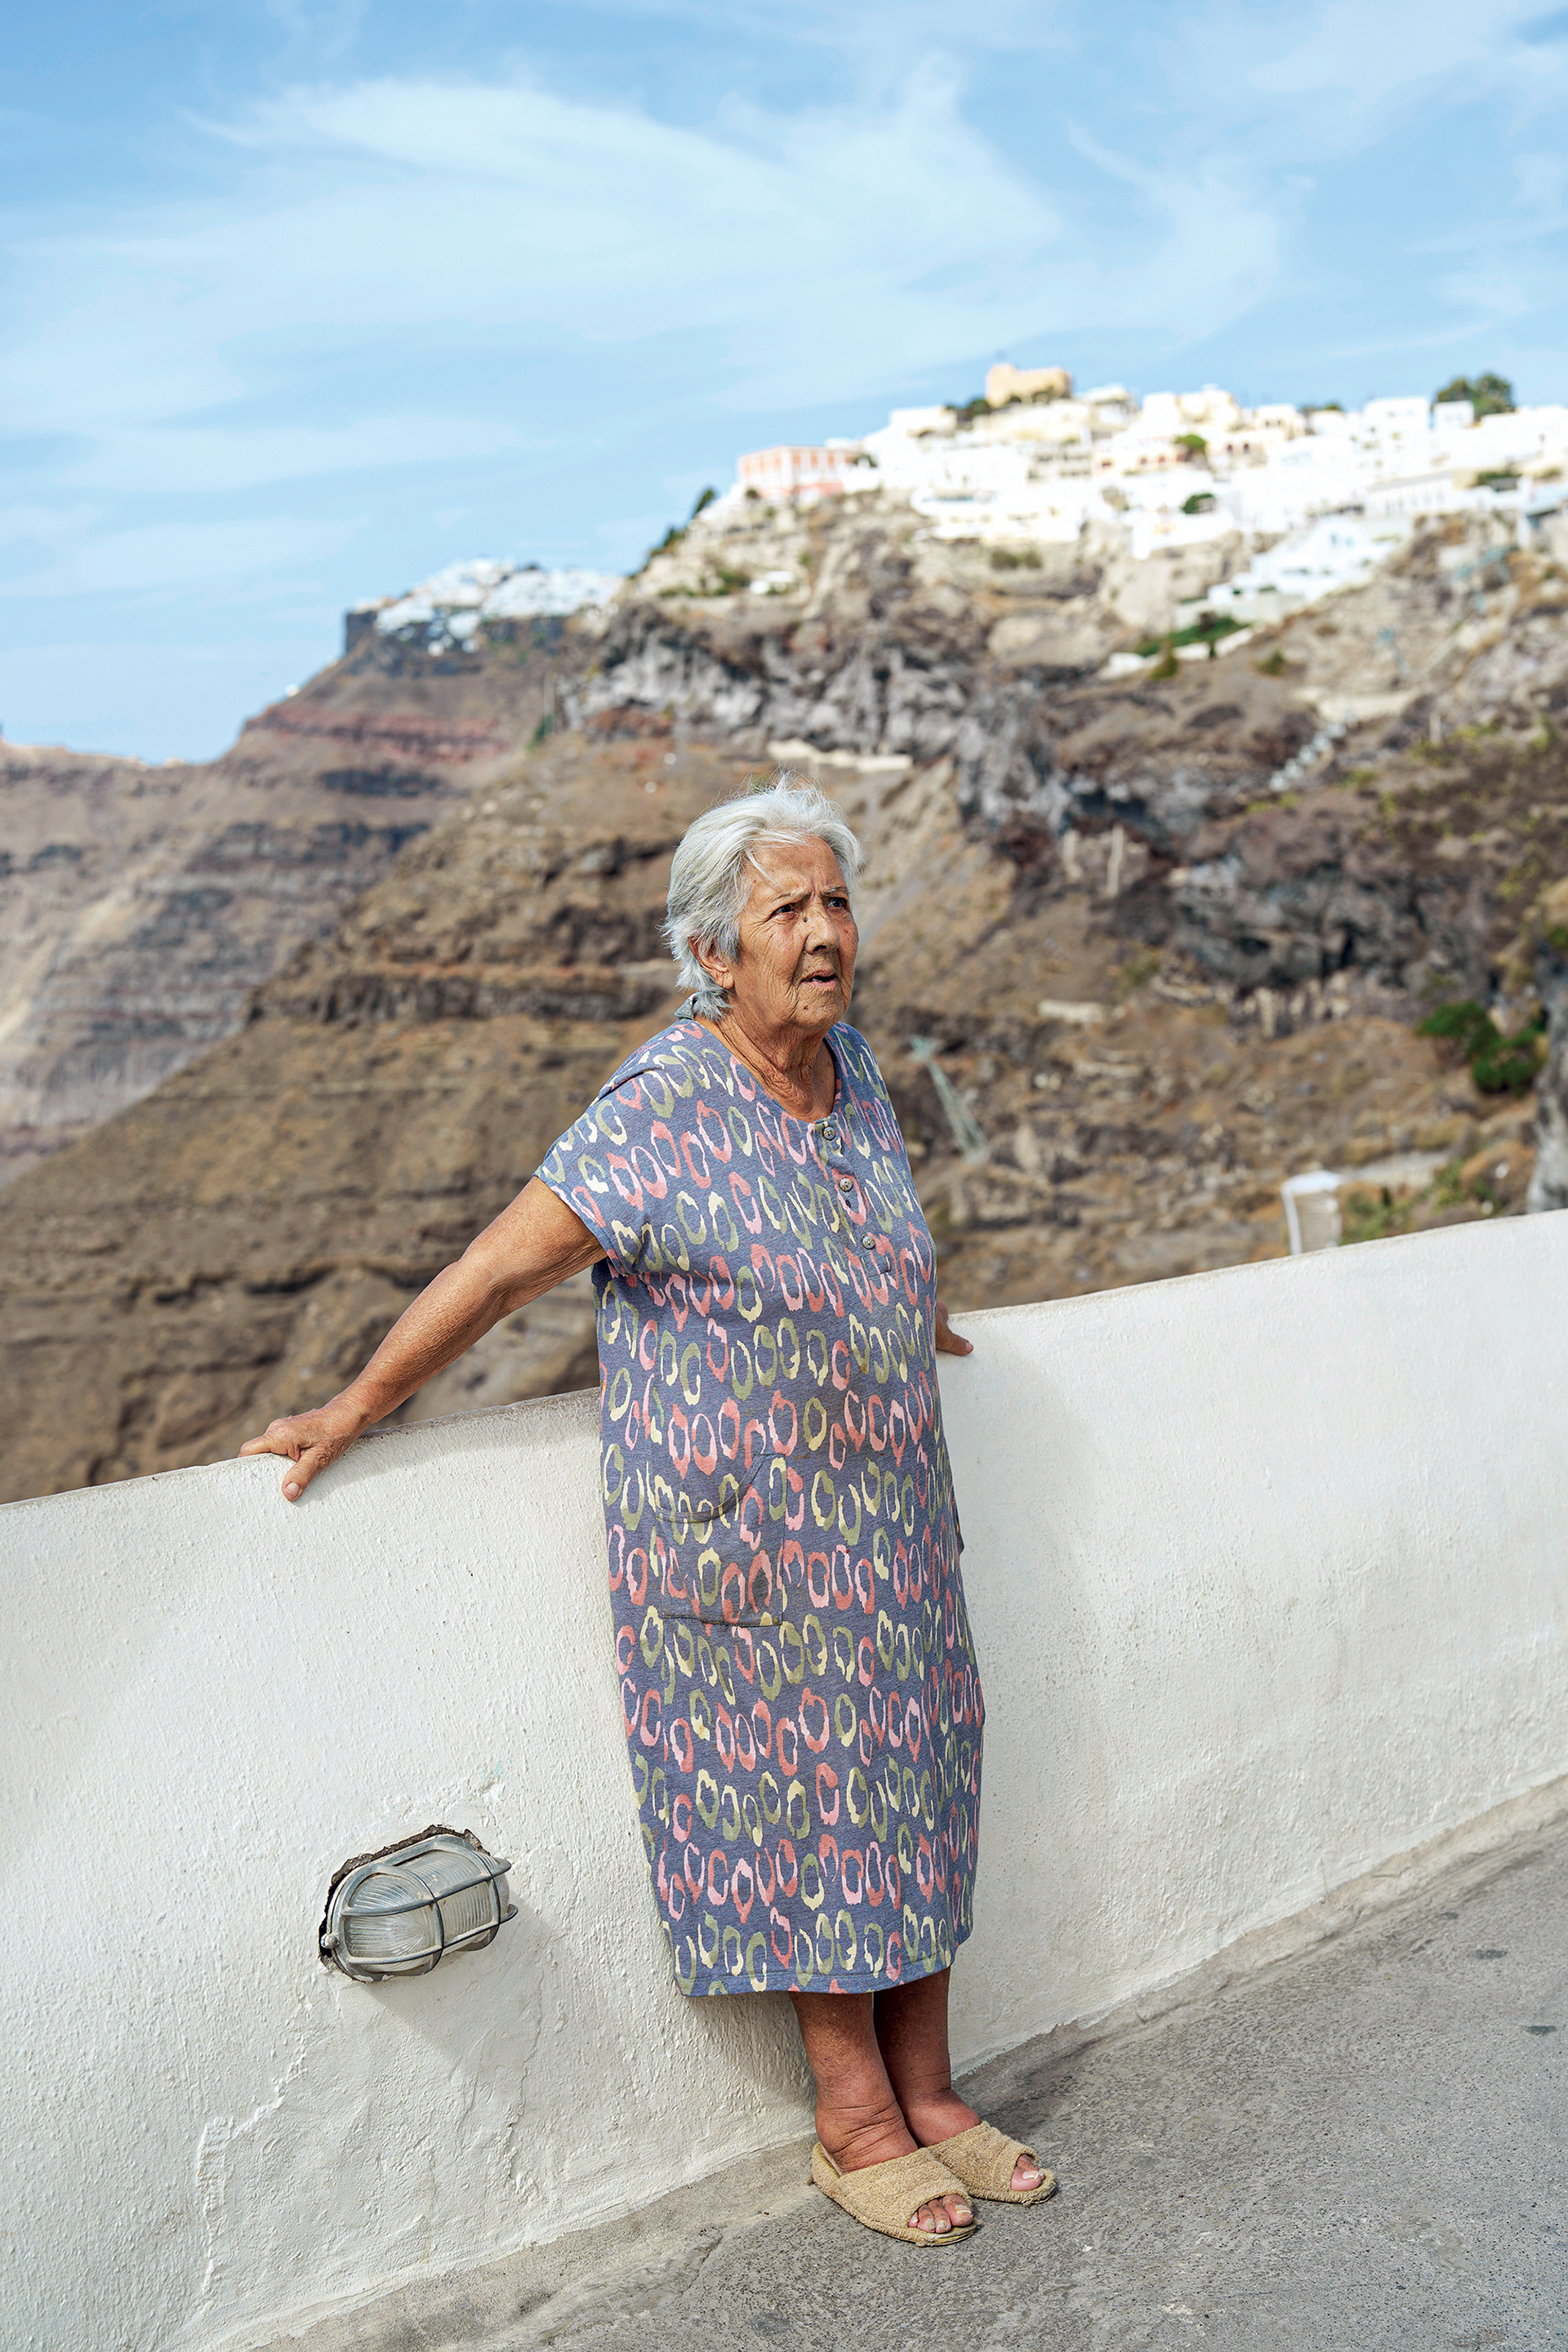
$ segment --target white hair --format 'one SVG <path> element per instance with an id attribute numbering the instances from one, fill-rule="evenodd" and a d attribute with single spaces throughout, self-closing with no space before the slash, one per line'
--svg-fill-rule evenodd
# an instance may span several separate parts
<path id="1" fill-rule="evenodd" d="M 781 767 L 763 782 L 704 812 L 691 823 L 675 851 L 671 867 L 664 934 L 697 1013 L 714 1019 L 728 1010 L 728 992 L 704 971 L 694 950 L 699 944 L 731 960 L 739 950 L 739 919 L 752 887 L 745 870 L 759 845 L 819 840 L 833 851 L 851 898 L 861 863 L 859 844 L 837 808 L 810 778 Z"/>

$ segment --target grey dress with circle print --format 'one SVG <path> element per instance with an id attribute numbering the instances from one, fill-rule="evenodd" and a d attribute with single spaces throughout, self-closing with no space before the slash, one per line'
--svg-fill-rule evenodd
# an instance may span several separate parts
<path id="1" fill-rule="evenodd" d="M 962 1545 L 934 1367 L 935 1258 L 895 1114 L 869 1045 L 844 1022 L 827 1034 L 838 1081 L 832 1112 L 809 1121 L 785 1111 L 711 1031 L 683 1017 L 628 1056 L 537 1171 L 605 1246 L 593 1274 L 601 1370 L 601 1475 L 624 1722 L 650 1874 L 678 1985 L 688 1993 L 877 1990 L 947 1967 L 972 1926 L 984 1712 L 959 1568 Z"/>

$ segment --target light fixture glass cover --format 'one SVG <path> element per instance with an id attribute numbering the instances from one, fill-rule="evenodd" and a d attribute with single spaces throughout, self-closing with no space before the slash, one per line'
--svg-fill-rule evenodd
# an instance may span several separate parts
<path id="1" fill-rule="evenodd" d="M 428 1973 L 449 1952 L 483 1947 L 517 1911 L 508 1899 L 508 1861 L 489 1855 L 468 1839 L 453 1832 L 437 1832 L 348 1869 L 331 1890 L 321 1938 L 322 1956 L 355 1980 Z"/>

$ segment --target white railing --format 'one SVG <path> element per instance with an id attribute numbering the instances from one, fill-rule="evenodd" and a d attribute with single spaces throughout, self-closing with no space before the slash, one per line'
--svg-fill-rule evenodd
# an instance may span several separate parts
<path id="1" fill-rule="evenodd" d="M 783 2000 L 685 2002 L 672 1990 L 646 1884 L 620 1728 L 595 1486 L 592 1398 L 505 1409 L 367 1440 L 292 1512 L 277 1498 L 278 1465 L 253 1460 L 16 1506 L 0 1514 L 6 1627 L 3 2128 L 8 2244 L 0 2336 L 8 2347 L 188 2347 L 262 2340 L 284 2316 L 431 2267 L 496 2257 L 803 2132 L 806 2089 Z M 977 1352 L 942 1373 L 989 1714 L 977 1931 L 954 1976 L 958 2052 L 972 2060 L 1142 1993 L 1415 1843 L 1568 1769 L 1566 1219 L 1543 1215 L 968 1318 Z M 330 1872 L 346 1858 L 435 1822 L 472 1830 L 510 1862 L 519 1916 L 491 1948 L 401 1984 L 358 1986 L 321 1968 L 315 1940 Z"/>

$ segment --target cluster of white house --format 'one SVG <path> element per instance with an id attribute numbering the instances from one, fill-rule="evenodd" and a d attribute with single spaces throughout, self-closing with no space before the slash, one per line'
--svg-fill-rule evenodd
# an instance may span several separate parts
<path id="1" fill-rule="evenodd" d="M 478 635 L 485 623 L 572 614 L 590 604 L 605 604 L 624 583 L 621 575 L 574 568 L 546 570 L 534 563 L 521 565 L 509 560 L 479 559 L 451 563 L 401 596 L 373 599 L 352 608 L 349 624 L 372 621 L 378 635 L 416 640 L 435 654 L 458 650 Z"/>
<path id="2" fill-rule="evenodd" d="M 1077 393 L 1065 368 L 1022 370 L 1002 362 L 987 374 L 985 398 L 961 411 L 944 405 L 893 410 L 887 425 L 858 438 L 776 446 L 741 457 L 736 482 L 705 510 L 704 530 L 721 529 L 747 499 L 774 504 L 885 488 L 906 495 L 937 538 L 1018 544 L 1076 541 L 1087 524 L 1118 530 L 1136 560 L 1243 533 L 1268 549 L 1205 600 L 1244 622 L 1273 618 L 1364 578 L 1408 535 L 1417 516 L 1479 509 L 1511 514 L 1520 536 L 1568 495 L 1568 405 L 1536 405 L 1476 417 L 1468 400 L 1434 404 L 1420 396 L 1374 399 L 1357 412 L 1270 404 L 1247 408 L 1220 387 L 1134 397 L 1120 384 Z M 450 565 L 405 594 L 356 607 L 350 623 L 443 653 L 461 650 L 487 624 L 604 605 L 624 584 L 619 575 L 484 560 Z M 795 575 L 786 570 L 752 580 L 754 593 L 788 593 Z"/>
<path id="3" fill-rule="evenodd" d="M 1226 390 L 1150 394 L 1140 404 L 1120 384 L 1074 394 L 1066 370 L 992 369 L 984 403 L 963 411 L 941 406 L 893 411 L 887 425 L 858 440 L 753 452 L 739 459 L 739 478 L 723 501 L 847 493 L 879 487 L 903 491 L 940 537 L 1008 541 L 1074 541 L 1087 522 L 1121 523 L 1137 557 L 1240 531 L 1268 536 L 1298 531 L 1319 517 L 1359 515 L 1363 527 L 1347 534 L 1359 554 L 1416 516 L 1477 507 L 1523 509 L 1557 503 L 1568 467 L 1568 407 L 1554 404 L 1476 417 L 1468 400 L 1436 404 L 1420 396 L 1376 399 L 1354 413 L 1275 404 L 1245 408 Z"/>

